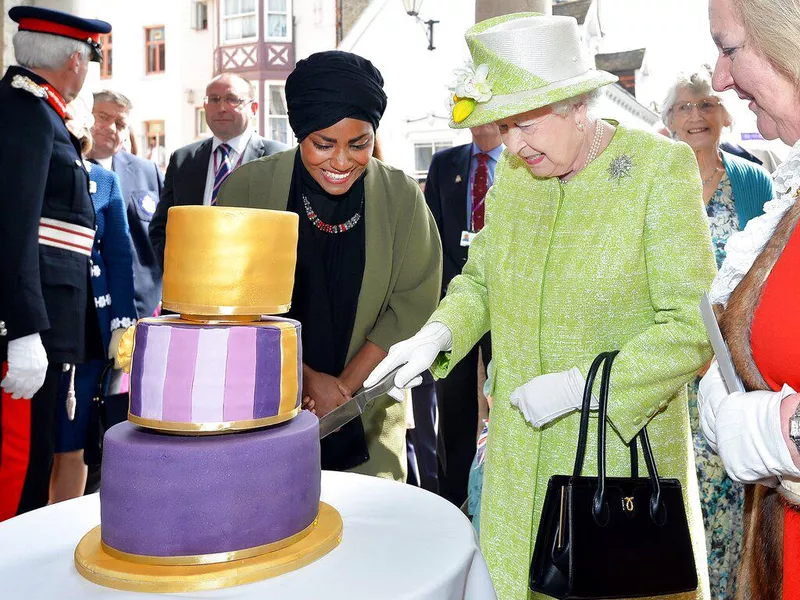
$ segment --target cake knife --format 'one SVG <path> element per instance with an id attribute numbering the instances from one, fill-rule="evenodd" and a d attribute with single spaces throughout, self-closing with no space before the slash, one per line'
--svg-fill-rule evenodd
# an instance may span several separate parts
<path id="1" fill-rule="evenodd" d="M 319 434 L 321 439 L 332 433 L 347 423 L 360 416 L 371 402 L 378 397 L 387 393 L 394 385 L 394 379 L 397 372 L 404 364 L 392 371 L 374 386 L 362 390 L 345 403 L 337 407 L 319 419 Z"/>

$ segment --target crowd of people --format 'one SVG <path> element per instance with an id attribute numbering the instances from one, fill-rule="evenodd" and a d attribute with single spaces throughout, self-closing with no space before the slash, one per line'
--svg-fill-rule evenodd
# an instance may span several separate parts
<path id="1" fill-rule="evenodd" d="M 110 24 L 34 7 L 14 7 L 16 60 L 0 84 L 0 182 L 0 358 L 3 364 L 0 409 L 0 520 L 96 489 L 99 482 L 83 458 L 91 399 L 99 379 L 110 372 L 122 332 L 138 319 L 158 314 L 170 206 L 235 206 L 296 212 L 300 217 L 295 284 L 289 316 L 303 323 L 303 407 L 321 417 L 396 370 L 393 388 L 362 415 L 322 441 L 322 467 L 418 483 L 473 513 L 497 596 L 503 600 L 543 597 L 529 590 L 529 570 L 550 476 L 572 472 L 589 367 L 599 353 L 617 350 L 608 405 L 607 472 L 622 477 L 630 471 L 630 445 L 646 426 L 661 476 L 680 480 L 699 584 L 680 598 L 757 600 L 800 597 L 800 316 L 800 207 L 796 200 L 800 187 L 800 7 L 790 0 L 709 0 L 711 36 L 720 51 L 715 67 L 677 75 L 660 110 L 667 135 L 632 129 L 596 114 L 597 98 L 617 77 L 597 69 L 583 56 L 578 26 L 573 18 L 516 13 L 481 21 L 465 33 L 473 63 L 458 70 L 451 89 L 452 127 L 470 129 L 473 142 L 435 154 L 423 190 L 411 177 L 379 160 L 376 135 L 388 102 L 382 75 L 367 58 L 341 51 L 320 52 L 298 62 L 286 83 L 287 116 L 298 143 L 294 149 L 262 138 L 249 125 L 259 107 L 251 83 L 236 74 L 221 74 L 208 83 L 204 105 L 212 136 L 174 151 L 165 173 L 129 151 L 131 100 L 115 90 L 81 93 L 89 61 L 102 58 L 97 35 L 110 32 Z M 794 147 L 772 176 L 743 149 L 720 141 L 731 120 L 723 92 L 730 90 L 749 102 L 762 135 Z M 714 306 L 742 389 L 723 377 L 722 355 L 715 360 L 698 305 L 706 292 Z M 479 367 L 485 367 L 492 414 L 477 457 Z M 595 449 L 588 449 L 585 475 L 596 465 Z"/>

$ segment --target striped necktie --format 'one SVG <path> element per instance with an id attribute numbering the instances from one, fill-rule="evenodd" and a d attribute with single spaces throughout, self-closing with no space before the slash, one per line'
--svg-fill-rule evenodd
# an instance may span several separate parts
<path id="1" fill-rule="evenodd" d="M 227 143 L 222 143 L 217 147 L 214 161 L 215 169 L 214 185 L 212 193 L 211 205 L 215 205 L 220 187 L 232 171 L 230 159 L 230 154 L 231 148 Z"/>

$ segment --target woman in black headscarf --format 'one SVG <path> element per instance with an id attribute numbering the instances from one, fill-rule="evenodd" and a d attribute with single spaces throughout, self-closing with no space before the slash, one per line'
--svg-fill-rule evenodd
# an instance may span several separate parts
<path id="1" fill-rule="evenodd" d="M 300 217 L 297 267 L 290 316 L 302 322 L 303 396 L 321 417 L 355 393 L 392 344 L 410 336 L 423 325 L 438 303 L 442 256 L 437 228 L 417 184 L 402 172 L 372 158 L 375 134 L 387 101 L 380 72 L 365 58 L 346 52 L 328 50 L 300 61 L 285 83 L 289 120 L 300 147 L 244 164 L 227 179 L 218 196 L 218 205 L 295 211 Z M 322 464 L 324 469 L 347 470 L 402 480 L 406 479 L 405 406 L 384 395 L 359 418 L 322 440 Z"/>

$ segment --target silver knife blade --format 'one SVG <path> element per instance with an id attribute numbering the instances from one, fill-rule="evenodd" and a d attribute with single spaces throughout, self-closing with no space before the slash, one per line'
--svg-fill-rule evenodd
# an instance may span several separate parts
<path id="1" fill-rule="evenodd" d="M 404 364 L 388 374 L 374 386 L 362 390 L 348 401 L 334 409 L 326 415 L 319 419 L 319 433 L 320 440 L 362 414 L 369 403 L 378 397 L 387 393 L 394 385 L 394 379 L 397 372 Z"/>

